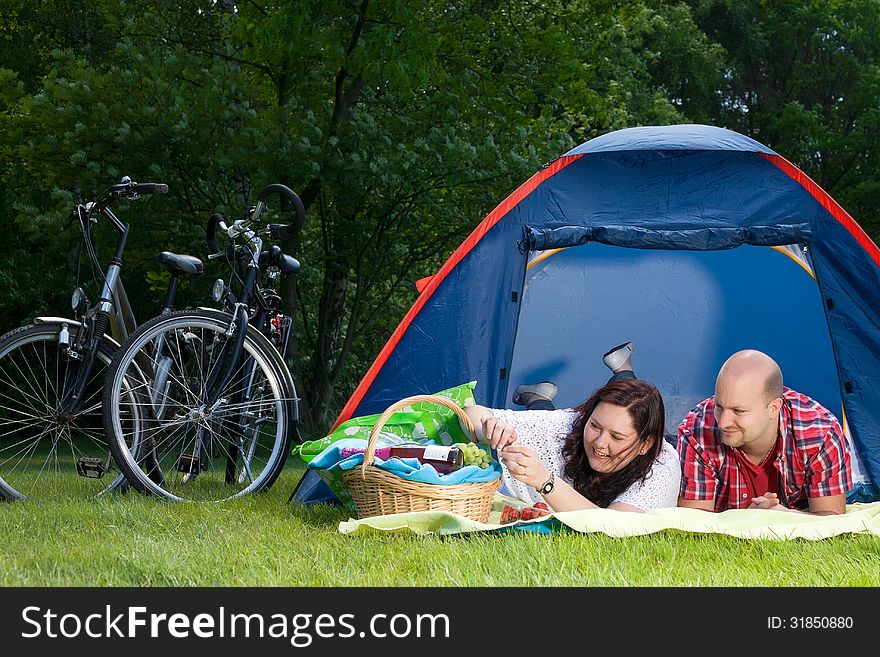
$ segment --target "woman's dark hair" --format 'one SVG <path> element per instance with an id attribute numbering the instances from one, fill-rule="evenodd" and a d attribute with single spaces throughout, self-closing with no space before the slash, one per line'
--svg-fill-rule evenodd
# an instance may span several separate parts
<path id="1" fill-rule="evenodd" d="M 563 471 L 575 490 L 598 506 L 606 507 L 619 495 L 637 481 L 645 479 L 663 447 L 665 411 L 661 395 L 653 385 L 641 380 L 623 380 L 607 384 L 593 393 L 591 397 L 574 409 L 578 414 L 570 432 L 566 437 L 562 452 L 565 462 Z M 620 470 L 609 473 L 596 472 L 591 467 L 585 451 L 583 433 L 586 425 L 594 410 L 602 402 L 625 408 L 631 419 L 639 438 L 630 449 L 639 450 L 653 436 L 653 446 L 643 455 L 637 455 Z"/>

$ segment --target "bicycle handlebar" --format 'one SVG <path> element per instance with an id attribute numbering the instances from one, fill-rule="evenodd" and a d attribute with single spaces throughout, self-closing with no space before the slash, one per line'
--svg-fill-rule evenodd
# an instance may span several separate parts
<path id="1" fill-rule="evenodd" d="M 209 219 L 206 231 L 206 240 L 210 249 L 209 256 L 220 254 L 219 248 L 216 242 L 216 229 L 219 224 L 224 221 L 223 216 L 218 213 L 214 213 Z"/>
<path id="2" fill-rule="evenodd" d="M 296 220 L 293 226 L 292 230 L 297 230 L 303 225 L 305 218 L 305 211 L 304 206 L 300 198 L 295 192 L 285 185 L 276 183 L 265 186 L 258 195 L 258 207 L 262 205 L 267 197 L 273 193 L 277 193 L 288 199 L 294 207 L 296 215 Z"/>
<path id="3" fill-rule="evenodd" d="M 168 192 L 168 185 L 164 183 L 134 183 L 131 190 L 139 194 L 164 194 Z"/>
<path id="4" fill-rule="evenodd" d="M 293 204 L 296 215 L 296 220 L 294 224 L 269 224 L 266 229 L 257 231 L 255 235 L 264 234 L 267 230 L 273 240 L 285 240 L 304 224 L 305 214 L 304 206 L 299 196 L 285 184 L 268 184 L 259 192 L 257 203 L 250 211 L 247 219 L 235 223 L 229 230 L 229 235 L 233 236 L 233 228 L 240 225 L 245 227 L 258 220 L 264 209 L 264 201 L 270 194 L 278 194 L 286 198 Z M 209 218 L 206 230 L 206 239 L 209 249 L 208 259 L 212 259 L 223 255 L 218 246 L 216 239 L 217 228 L 222 225 L 225 229 L 224 218 L 220 213 L 215 213 Z M 237 251 L 232 257 L 238 257 Z"/>
<path id="5" fill-rule="evenodd" d="M 163 194 L 168 192 L 168 185 L 164 183 L 137 183 L 132 181 L 128 176 L 124 176 L 119 184 L 113 185 L 107 189 L 105 198 L 98 205 L 102 205 L 110 199 L 125 197 L 137 198 L 141 195 L 156 194 Z"/>

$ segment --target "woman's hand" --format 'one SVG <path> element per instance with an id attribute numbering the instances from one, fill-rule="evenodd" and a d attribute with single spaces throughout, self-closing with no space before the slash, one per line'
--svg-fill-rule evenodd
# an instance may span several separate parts
<path id="1" fill-rule="evenodd" d="M 515 429 L 509 424 L 496 418 L 491 409 L 477 405 L 471 405 L 462 409 L 471 421 L 475 430 L 477 442 L 488 443 L 492 449 L 501 449 L 510 444 L 517 443 L 519 439 Z"/>
<path id="2" fill-rule="evenodd" d="M 510 424 L 498 419 L 492 414 L 482 417 L 482 430 L 486 443 L 487 441 L 492 449 L 500 450 L 519 441 L 518 436 L 515 430 Z"/>
<path id="3" fill-rule="evenodd" d="M 498 453 L 501 462 L 515 479 L 536 489 L 546 483 L 550 478 L 550 472 L 543 462 L 532 448 L 524 445 L 513 444 L 506 447 Z"/>

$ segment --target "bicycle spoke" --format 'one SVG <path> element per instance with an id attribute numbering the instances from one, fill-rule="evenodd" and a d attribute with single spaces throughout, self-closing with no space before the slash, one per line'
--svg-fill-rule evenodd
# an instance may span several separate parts
<path id="1" fill-rule="evenodd" d="M 182 349 L 179 338 L 179 333 L 177 330 L 174 335 L 176 350 L 172 353 L 171 358 L 175 366 L 174 368 L 170 368 L 168 373 L 170 378 L 181 387 L 185 394 L 189 394 L 192 403 L 198 403 L 200 397 L 189 389 L 189 385 L 186 381 L 185 371 L 186 371 L 182 356 Z M 183 379 L 177 378 L 174 372 L 175 367 L 177 371 L 183 374 Z"/>
<path id="2" fill-rule="evenodd" d="M 166 454 L 171 450 L 171 446 L 166 446 L 163 451 L 163 445 L 173 445 L 172 437 L 176 440 L 175 434 L 185 434 L 186 427 L 189 423 L 188 421 L 172 425 L 173 429 L 166 437 L 161 439 L 157 442 L 153 441 L 152 449 L 162 454 Z M 169 425 L 160 426 L 151 430 L 151 435 L 145 437 L 149 440 L 153 439 L 153 435 L 168 431 Z"/>
<path id="3" fill-rule="evenodd" d="M 215 368 L 219 367 L 221 363 L 225 364 L 226 348 L 230 341 L 226 340 L 220 346 L 218 355 L 208 367 L 208 369 L 203 379 L 203 388 L 200 392 L 201 395 L 206 396 L 207 392 L 206 388 L 207 384 L 211 380 L 215 373 Z M 203 327 L 201 331 L 203 346 L 205 343 L 205 331 L 208 330 Z M 200 371 L 204 371 L 205 363 L 201 362 L 199 364 Z M 216 341 L 211 349 L 217 350 Z M 212 338 L 217 336 L 212 330 Z"/>
<path id="4" fill-rule="evenodd" d="M 17 456 L 21 454 L 22 456 L 12 469 L 13 470 L 20 465 L 29 451 L 33 452 L 47 432 L 57 427 L 48 427 L 39 435 L 35 437 L 29 437 L 22 440 L 6 449 L 10 449 L 19 445 L 27 445 L 10 456 L 1 463 L 3 464 L 8 463 Z"/>
<path id="5" fill-rule="evenodd" d="M 40 391 L 31 383 L 38 379 L 32 368 L 28 359 L 24 359 L 24 363 L 28 370 L 30 377 L 26 377 L 21 369 L 13 359 L 13 364 L 22 376 L 26 379 L 27 383 L 31 390 L 37 397 L 40 401 L 46 404 L 47 409 L 51 409 L 51 405 L 49 403 L 48 398 L 40 399 L 39 396 Z M 31 347 L 37 359 L 39 355 L 32 344 Z M 24 391 L 20 388 L 18 389 L 23 391 Z"/>
<path id="6" fill-rule="evenodd" d="M 0 384 L 7 386 L 19 393 L 25 397 L 32 400 L 37 403 L 44 405 L 47 411 L 55 411 L 49 404 L 47 400 L 29 393 L 21 387 L 22 386 L 11 378 L 4 380 L 0 379 Z M 24 373 L 13 360 L 13 364 L 23 377 Z M 16 401 L 10 397 L 8 398 L 12 401 Z M 33 390 L 32 385 L 31 388 Z"/>
<path id="7" fill-rule="evenodd" d="M 46 414 L 30 414 L 23 410 L 6 406 L 4 405 L 0 405 L 0 409 L 8 411 L 11 413 L 14 413 L 25 418 L 45 419 Z M 2 420 L 5 422 L 16 422 L 20 420 L 10 418 Z"/>
<path id="8" fill-rule="evenodd" d="M 60 428 L 59 432 L 54 438 L 49 454 L 43 462 L 43 464 L 34 481 L 34 487 L 38 484 L 42 476 L 50 462 L 54 460 L 56 472 L 58 469 L 58 461 L 57 446 L 65 429 Z"/>
<path id="9" fill-rule="evenodd" d="M 30 422 L 19 427 L 13 429 L 2 434 L 0 434 L 0 438 L 19 432 L 23 431 L 25 429 L 42 426 L 46 422 Z M 20 444 L 21 441 L 18 443 L 14 443 L 13 445 L 5 447 L 0 447 L 0 452 L 4 451 L 12 447 L 16 444 Z M 25 438 L 21 440 L 25 440 L 30 440 L 30 438 Z"/>
<path id="10" fill-rule="evenodd" d="M 48 371 L 49 355 L 47 351 L 47 346 L 50 344 L 57 344 L 55 341 L 44 340 L 42 345 L 44 358 L 43 363 L 45 363 L 44 369 L 46 374 L 45 378 L 48 400 L 48 391 L 50 388 L 54 399 L 58 400 L 59 399 L 56 385 L 52 385 L 52 381 Z M 55 361 L 56 367 L 56 373 L 55 380 L 57 383 L 58 377 L 58 369 L 60 366 L 62 360 L 59 354 L 56 353 Z"/>
<path id="11" fill-rule="evenodd" d="M 100 450 L 106 452 L 109 446 L 102 432 L 87 430 L 82 427 L 77 427 L 77 431 L 83 435 L 92 444 Z M 83 453 L 84 457 L 85 453 Z"/>
<path id="12" fill-rule="evenodd" d="M 232 459 L 231 454 L 226 450 L 222 442 L 230 440 L 213 430 L 210 426 L 204 427 L 214 436 L 216 436 L 216 439 L 220 447 L 220 449 L 225 451 L 225 455 L 227 459 Z M 246 465 L 247 472 L 249 476 L 251 482 L 253 484 L 254 478 L 250 469 L 249 465 Z M 244 434 L 240 434 L 245 438 L 247 439 L 247 436 Z"/>
<path id="13" fill-rule="evenodd" d="M 55 447 L 57 443 L 57 435 L 52 441 L 50 451 L 43 463 L 41 468 L 33 482 L 35 486 L 39 481 L 43 473 L 48 462 L 55 452 Z M 39 445 L 40 440 L 35 440 L 34 445 L 30 452 L 29 460 L 35 454 L 37 446 Z"/>
<path id="14" fill-rule="evenodd" d="M 85 494 L 96 495 L 108 489 L 107 478 L 79 476 L 78 465 L 86 459 L 98 458 L 106 463 L 110 458 L 109 447 L 102 429 L 101 398 L 108 357 L 103 349 L 97 353 L 87 377 L 82 365 L 84 361 L 66 361 L 59 348 L 57 327 L 37 325 L 16 330 L 5 339 L 0 365 L 0 483 L 6 496 L 43 498 L 55 495 Z M 82 388 L 80 410 L 73 418 L 61 415 L 60 403 L 78 381 Z"/>

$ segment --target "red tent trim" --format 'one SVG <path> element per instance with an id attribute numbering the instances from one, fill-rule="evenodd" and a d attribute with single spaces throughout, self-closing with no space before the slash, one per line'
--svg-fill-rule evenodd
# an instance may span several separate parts
<path id="1" fill-rule="evenodd" d="M 880 249 L 854 219 L 826 192 L 805 173 L 783 157 L 777 154 L 765 154 L 761 156 L 773 163 L 791 178 L 802 186 L 838 221 L 846 228 L 867 252 L 878 266 L 880 266 Z"/>
<path id="2" fill-rule="evenodd" d="M 424 291 L 430 281 L 433 277 L 433 275 L 428 276 L 415 281 L 415 286 L 416 290 L 420 293 Z"/>
<path id="3" fill-rule="evenodd" d="M 417 315 L 443 281 L 448 273 L 472 250 L 494 225 L 536 188 L 542 183 L 579 158 L 583 155 L 560 156 L 543 169 L 532 176 L 512 193 L 488 215 L 484 219 L 444 264 L 436 274 L 420 281 L 425 283 L 420 295 L 386 343 L 331 427 L 331 432 L 343 422 L 350 418 L 389 357 Z"/>

